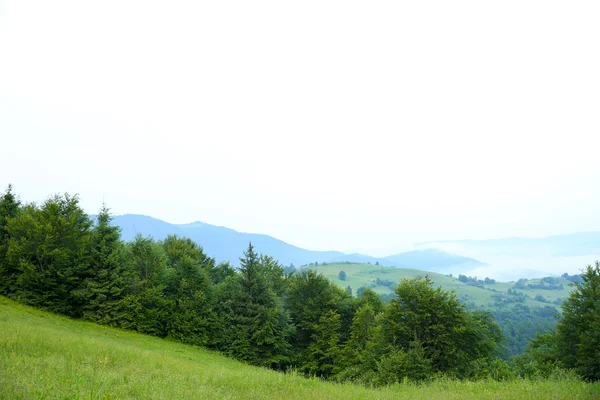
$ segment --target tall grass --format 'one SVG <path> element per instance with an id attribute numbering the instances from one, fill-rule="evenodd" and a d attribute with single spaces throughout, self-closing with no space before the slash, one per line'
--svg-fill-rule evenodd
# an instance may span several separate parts
<path id="1" fill-rule="evenodd" d="M 507 382 L 482 381 L 476 382 L 462 382 L 450 380 L 440 380 L 424 385 L 403 384 L 380 389 L 371 389 L 349 384 L 334 384 L 290 374 L 285 374 L 246 365 L 210 351 L 161 339 L 73 320 L 39 311 L 0 297 L 0 399 L 219 399 L 255 399 L 272 398 L 297 399 L 507 399 L 600 399 L 600 385 L 587 384 L 569 376 L 540 381 L 518 380 Z"/>

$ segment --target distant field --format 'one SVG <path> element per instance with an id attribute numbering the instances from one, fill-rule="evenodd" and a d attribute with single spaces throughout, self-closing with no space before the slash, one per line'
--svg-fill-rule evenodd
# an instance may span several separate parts
<path id="1" fill-rule="evenodd" d="M 386 267 L 361 263 L 329 263 L 316 266 L 311 268 L 321 273 L 343 288 L 350 286 L 354 294 L 362 286 L 366 286 L 381 294 L 392 294 L 395 285 L 388 286 L 376 285 L 377 277 L 381 280 L 391 280 L 397 283 L 403 278 L 411 279 L 420 276 L 428 275 L 432 279 L 436 286 L 440 285 L 447 290 L 454 290 L 459 298 L 474 301 L 477 305 L 492 309 L 498 308 L 494 305 L 495 300 L 492 296 L 498 293 L 506 292 L 515 285 L 515 282 L 493 284 L 480 288 L 463 283 L 455 277 L 451 277 L 436 273 L 412 269 Z M 566 299 L 571 289 L 569 281 L 563 278 L 557 278 L 564 288 L 560 290 L 528 289 L 517 289 L 530 297 L 523 304 L 529 306 L 542 306 L 551 305 L 559 309 L 559 305 L 546 303 L 534 300 L 537 295 L 543 296 L 551 303 L 559 298 Z M 346 280 L 340 280 L 338 275 L 341 270 L 346 273 Z M 527 280 L 527 284 L 539 283 L 540 279 Z"/>
<path id="2" fill-rule="evenodd" d="M 222 356 L 214 352 L 165 340 L 56 316 L 29 308 L 0 297 L 0 399 L 255 399 L 501 399 L 597 399 L 600 395 L 600 386 L 569 379 L 539 381 L 519 380 L 508 382 L 474 382 L 440 381 L 421 386 L 409 385 L 398 385 L 381 389 L 369 389 L 354 385 L 334 384 L 249 366 Z"/>

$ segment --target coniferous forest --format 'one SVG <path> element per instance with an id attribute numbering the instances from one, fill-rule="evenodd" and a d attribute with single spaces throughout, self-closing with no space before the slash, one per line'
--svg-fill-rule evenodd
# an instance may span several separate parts
<path id="1" fill-rule="evenodd" d="M 401 281 L 395 289 L 396 296 L 385 303 L 371 289 L 366 289 L 356 298 L 313 270 L 290 271 L 249 243 L 237 269 L 208 257 L 196 243 L 184 237 L 170 236 L 160 242 L 140 235 L 128 243 L 121 240 L 119 228 L 112 226 L 109 208 L 103 207 L 93 219 L 84 212 L 76 195 L 54 195 L 41 204 L 22 204 L 10 186 L 0 198 L 0 294 L 25 304 L 71 317 L 209 348 L 250 364 L 283 371 L 293 371 L 334 381 L 349 381 L 375 386 L 407 381 L 422 382 L 441 376 L 459 379 L 484 379 L 507 380 L 519 377 L 546 377 L 564 370 L 572 370 L 585 380 L 600 380 L 600 265 L 588 266 L 565 304 L 556 329 L 531 341 L 525 352 L 506 361 L 498 358 L 506 342 L 494 316 L 481 310 L 468 310 L 453 293 L 434 286 L 427 277 Z"/>

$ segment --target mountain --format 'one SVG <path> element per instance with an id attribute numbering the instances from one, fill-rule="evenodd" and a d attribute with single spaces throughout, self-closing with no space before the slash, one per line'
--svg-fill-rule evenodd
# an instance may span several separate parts
<path id="1" fill-rule="evenodd" d="M 415 247 L 420 250 L 429 249 L 436 249 L 453 254 L 460 254 L 464 256 L 486 261 L 487 266 L 471 269 L 467 272 L 472 276 L 488 276 L 503 280 L 515 280 L 521 278 L 531 278 L 547 276 L 559 276 L 566 272 L 570 274 L 578 274 L 586 265 L 591 264 L 600 259 L 600 232 L 590 231 L 536 238 L 511 237 L 502 239 L 482 240 L 450 240 L 415 243 Z"/>
<path id="2" fill-rule="evenodd" d="M 172 224 L 144 215 L 127 214 L 120 216 L 115 216 L 112 223 L 122 229 L 122 238 L 127 241 L 132 240 L 138 233 L 144 236 L 151 236 L 159 241 L 170 235 L 175 235 L 188 237 L 201 245 L 206 253 L 218 261 L 228 261 L 233 265 L 238 265 L 239 258 L 250 242 L 255 246 L 258 252 L 271 256 L 284 265 L 292 264 L 299 266 L 317 262 L 322 263 L 341 262 L 368 263 L 389 266 L 419 268 L 431 271 L 443 272 L 445 267 L 467 264 L 472 265 L 484 265 L 479 261 L 446 253 L 442 251 L 433 251 L 427 250 L 404 253 L 382 258 L 378 258 L 357 253 L 347 254 L 337 251 L 313 251 L 297 247 L 267 235 L 239 232 L 229 228 L 198 222 L 186 224 Z"/>
<path id="3" fill-rule="evenodd" d="M 431 242 L 416 243 L 415 246 L 420 247 L 426 247 L 438 245 L 448 245 L 453 244 L 498 251 L 499 250 L 510 252 L 514 255 L 533 256 L 570 257 L 577 256 L 595 255 L 600 254 L 600 232 L 591 231 L 589 232 L 581 232 L 537 238 L 530 238 L 516 237 L 486 240 L 447 240 Z"/>
<path id="4" fill-rule="evenodd" d="M 419 269 L 433 272 L 446 273 L 450 272 L 448 268 L 453 267 L 451 271 L 455 271 L 459 267 L 473 268 L 486 265 L 476 259 L 464 257 L 449 253 L 436 249 L 426 249 L 411 251 L 384 257 L 385 260 L 389 260 L 390 263 L 403 265 L 408 268 Z"/>
<path id="5" fill-rule="evenodd" d="M 239 260 L 250 241 L 259 252 L 273 257 L 285 265 L 293 264 L 299 265 L 317 262 L 321 262 L 343 256 L 344 253 L 333 251 L 311 251 L 294 246 L 267 235 L 246 233 L 241 233 L 229 228 L 198 222 L 178 225 L 169 223 L 147 216 L 131 214 L 114 217 L 113 224 L 121 227 L 123 239 L 127 241 L 133 239 L 138 232 L 144 236 L 151 236 L 155 239 L 161 240 L 172 234 L 188 237 L 201 245 L 206 253 L 218 261 L 228 261 L 234 265 L 238 265 Z"/>

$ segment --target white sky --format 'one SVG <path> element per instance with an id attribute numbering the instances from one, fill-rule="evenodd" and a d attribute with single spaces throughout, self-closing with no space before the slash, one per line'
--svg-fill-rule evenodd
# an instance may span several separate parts
<path id="1" fill-rule="evenodd" d="M 116 214 L 140 212 L 177 224 L 199 220 L 243 231 L 265 233 L 309 249 L 368 250 L 390 249 L 425 240 L 545 235 L 600 229 L 600 164 L 598 160 L 600 121 L 600 3 L 596 1 L 297 1 L 52 1 L 0 0 L 0 186 L 11 182 L 23 201 L 40 201 L 55 192 L 79 193 L 85 210 L 96 213 L 104 198 Z"/>

